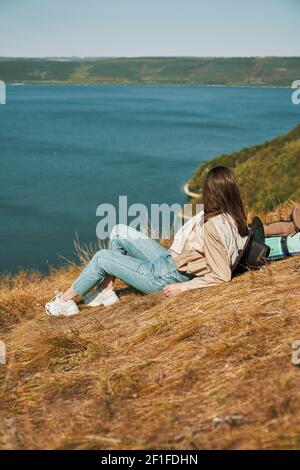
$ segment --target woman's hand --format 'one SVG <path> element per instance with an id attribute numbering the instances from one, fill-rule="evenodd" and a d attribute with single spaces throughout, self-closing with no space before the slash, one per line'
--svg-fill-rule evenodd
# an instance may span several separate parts
<path id="1" fill-rule="evenodd" d="M 174 284 L 171 284 L 164 287 L 163 291 L 166 296 L 169 297 L 176 295 L 184 291 L 185 289 L 183 283 L 178 283 Z"/>

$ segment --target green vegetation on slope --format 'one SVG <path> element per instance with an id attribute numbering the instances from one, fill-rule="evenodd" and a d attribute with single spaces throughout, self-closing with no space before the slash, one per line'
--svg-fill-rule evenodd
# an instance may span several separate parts
<path id="1" fill-rule="evenodd" d="M 239 182 L 243 199 L 245 202 L 248 210 L 261 211 L 269 210 L 288 200 L 300 200 L 300 186 L 299 182 L 300 168 L 300 125 L 286 135 L 276 138 L 261 145 L 250 147 L 234 153 L 221 156 L 200 165 L 189 182 L 189 190 L 193 192 L 200 193 L 202 188 L 203 180 L 208 171 L 215 166 L 220 165 L 228 166 L 234 170 Z"/>
<path id="2" fill-rule="evenodd" d="M 278 57 L 254 58 L 179 58 L 95 58 L 86 59 L 72 58 L 50 59 L 0 58 L 0 79 L 8 83 L 22 82 L 27 83 L 83 83 L 90 84 L 103 83 L 126 84 L 173 84 L 196 85 L 257 86 L 290 86 L 293 81 L 300 77 L 300 57 L 294 57 L 282 58 Z"/>

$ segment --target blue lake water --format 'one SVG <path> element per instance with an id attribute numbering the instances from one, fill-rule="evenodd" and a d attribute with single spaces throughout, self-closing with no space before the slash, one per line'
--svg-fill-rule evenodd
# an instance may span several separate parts
<path id="1" fill-rule="evenodd" d="M 128 195 L 128 203 L 184 203 L 186 199 L 181 188 L 201 161 L 284 134 L 300 121 L 300 106 L 291 105 L 291 89 L 203 88 L 194 87 L 88 86 L 9 86 L 7 92 L 7 104 L 0 107 L 0 272 L 15 272 L 21 267 L 47 270 L 47 265 L 59 265 L 58 253 L 68 257 L 72 257 L 74 233 L 78 233 L 83 242 L 96 241 L 96 207 L 102 203 L 117 204 L 119 195 Z"/>

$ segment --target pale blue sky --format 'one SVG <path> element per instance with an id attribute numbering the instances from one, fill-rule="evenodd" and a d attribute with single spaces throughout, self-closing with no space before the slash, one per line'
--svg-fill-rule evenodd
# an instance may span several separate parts
<path id="1" fill-rule="evenodd" d="M 0 0 L 0 56 L 26 56 L 30 57 L 53 56 L 228 56 L 300 55 L 300 0 L 113 0 Z"/>

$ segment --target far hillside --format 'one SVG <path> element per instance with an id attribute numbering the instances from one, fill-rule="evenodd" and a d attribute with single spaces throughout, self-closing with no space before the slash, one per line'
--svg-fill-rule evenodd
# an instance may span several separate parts
<path id="1" fill-rule="evenodd" d="M 192 177 L 188 184 L 188 189 L 192 192 L 197 193 L 201 193 L 204 178 L 208 171 L 215 166 L 220 165 L 228 166 L 233 169 L 238 179 L 242 194 L 248 210 L 255 211 L 267 211 L 289 200 L 300 200 L 300 125 L 286 135 L 278 137 L 261 145 L 253 146 L 240 151 L 218 157 L 204 163 L 200 165 Z"/>
<path id="2" fill-rule="evenodd" d="M 209 58 L 193 57 L 142 57 L 140 58 L 12 58 L 0 58 L 0 79 L 8 83 L 88 84 L 158 84 L 190 85 L 243 86 L 259 86 L 290 87 L 293 81 L 300 77 L 300 57 Z"/>

